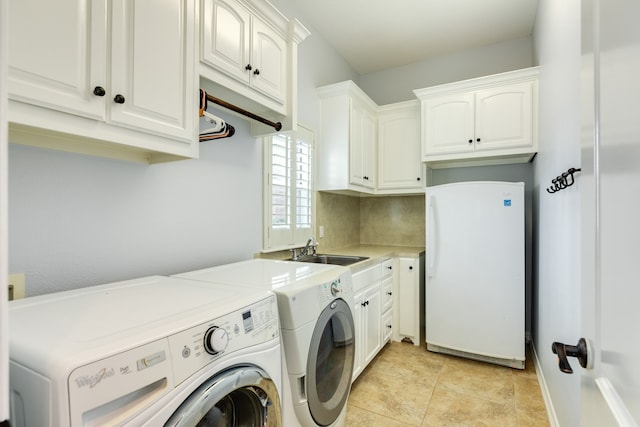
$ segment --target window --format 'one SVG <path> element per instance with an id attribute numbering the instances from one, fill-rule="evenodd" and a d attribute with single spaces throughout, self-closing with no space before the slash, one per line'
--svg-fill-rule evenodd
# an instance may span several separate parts
<path id="1" fill-rule="evenodd" d="M 312 236 L 314 231 L 313 209 L 313 133 L 305 128 L 299 127 L 296 132 L 273 135 L 265 138 L 264 165 L 265 176 L 264 201 L 264 216 L 265 220 L 264 229 L 263 248 L 266 252 L 302 246 Z"/>

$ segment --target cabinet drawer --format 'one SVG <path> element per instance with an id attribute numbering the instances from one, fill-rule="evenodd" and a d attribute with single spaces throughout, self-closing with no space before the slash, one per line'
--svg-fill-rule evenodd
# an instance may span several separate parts
<path id="1" fill-rule="evenodd" d="M 393 305 L 393 282 L 392 278 L 386 278 L 382 283 L 382 311 L 383 313 L 390 309 Z"/>
<path id="2" fill-rule="evenodd" d="M 384 279 L 391 277 L 392 277 L 393 273 L 393 259 L 390 258 L 385 260 L 381 263 L 381 278 Z"/>
<path id="3" fill-rule="evenodd" d="M 389 310 L 383 314 L 382 319 L 382 345 L 389 341 L 392 335 L 393 331 L 393 310 Z"/>

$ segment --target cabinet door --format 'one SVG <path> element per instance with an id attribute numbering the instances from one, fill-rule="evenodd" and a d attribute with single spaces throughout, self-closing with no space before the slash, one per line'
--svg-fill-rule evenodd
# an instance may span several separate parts
<path id="1" fill-rule="evenodd" d="M 362 133 L 363 137 L 362 148 L 362 158 L 364 177 L 362 185 L 365 187 L 372 189 L 376 187 L 376 119 L 375 114 L 365 108 L 362 118 Z"/>
<path id="2" fill-rule="evenodd" d="M 100 119 L 105 117 L 105 98 L 93 94 L 94 87 L 106 88 L 106 2 L 98 0 L 17 0 L 9 3 L 8 58 L 8 84 L 9 98 L 82 116 Z"/>
<path id="3" fill-rule="evenodd" d="M 378 120 L 378 171 L 377 182 L 378 189 L 419 189 L 423 187 L 420 136 L 420 116 L 419 107 L 416 103 L 415 107 L 404 108 L 380 113 Z"/>
<path id="4" fill-rule="evenodd" d="M 411 337 L 414 341 L 418 340 L 419 316 L 418 312 L 419 308 L 418 275 L 417 260 L 413 258 L 399 258 L 398 277 L 399 287 L 398 303 L 399 319 L 398 332 L 400 336 Z"/>
<path id="5" fill-rule="evenodd" d="M 252 66 L 250 57 L 251 29 L 251 18 L 249 12 L 234 0 L 204 0 L 202 4 L 201 17 L 201 46 L 200 57 L 201 61 L 212 67 L 220 70 L 236 79 L 249 84 Z"/>
<path id="6" fill-rule="evenodd" d="M 364 297 L 365 307 L 363 307 L 363 322 L 365 330 L 364 339 L 364 366 L 368 365 L 382 347 L 381 314 L 380 282 L 366 290 Z"/>
<path id="7" fill-rule="evenodd" d="M 260 20 L 254 16 L 252 23 L 252 49 L 251 62 L 252 66 L 251 77 L 251 83 L 252 87 L 258 90 L 280 102 L 284 103 L 286 91 L 286 83 L 285 79 L 286 61 L 287 56 L 285 40 Z"/>
<path id="8" fill-rule="evenodd" d="M 195 124 L 197 100 L 195 82 L 195 0 L 177 0 L 160 4 L 153 0 L 113 0 L 111 75 L 112 79 L 109 103 L 110 122 L 188 141 L 194 140 L 196 128 Z M 122 97 L 121 102 L 116 100 L 117 94 Z"/>
<path id="9" fill-rule="evenodd" d="M 356 342 L 354 354 L 354 365 L 352 377 L 352 382 L 356 379 L 364 369 L 364 359 L 363 355 L 364 339 L 363 321 L 364 305 L 363 306 L 364 298 L 364 293 L 354 295 L 354 311 L 353 315 L 355 335 Z"/>
<path id="10" fill-rule="evenodd" d="M 424 143 L 423 152 L 423 158 L 432 155 L 470 152 L 474 151 L 474 96 L 472 93 L 433 98 L 423 101 L 423 121 L 424 131 L 423 139 Z"/>
<path id="11" fill-rule="evenodd" d="M 374 188 L 375 184 L 375 116 L 360 101 L 352 98 L 351 102 L 350 117 L 350 132 L 349 145 L 350 167 L 350 183 L 369 188 Z"/>
<path id="12" fill-rule="evenodd" d="M 476 128 L 475 135 L 476 139 L 475 151 L 533 146 L 532 99 L 533 83 L 528 82 L 508 85 L 497 88 L 480 91 L 476 93 Z"/>

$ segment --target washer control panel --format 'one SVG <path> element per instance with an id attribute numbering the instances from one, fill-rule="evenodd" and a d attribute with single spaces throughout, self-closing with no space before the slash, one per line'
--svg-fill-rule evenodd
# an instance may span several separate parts
<path id="1" fill-rule="evenodd" d="M 348 300 L 353 299 L 353 288 L 350 274 L 342 274 L 335 279 L 329 282 L 324 283 L 316 288 L 317 296 L 318 300 L 321 305 L 325 305 L 337 298 L 342 298 Z"/>
<path id="2" fill-rule="evenodd" d="M 258 344 L 266 342 L 279 337 L 279 327 L 276 297 L 272 295 L 245 308 L 175 334 L 168 337 L 171 354 L 182 356 L 173 358 L 175 381 L 178 384 L 203 367 L 217 359 L 232 354 L 236 351 Z"/>

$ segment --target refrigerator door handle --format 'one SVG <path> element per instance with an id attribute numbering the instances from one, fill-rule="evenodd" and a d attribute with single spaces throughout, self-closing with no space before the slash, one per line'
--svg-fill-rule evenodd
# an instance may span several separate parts
<path id="1" fill-rule="evenodd" d="M 427 195 L 427 246 L 426 250 L 427 254 L 427 276 L 432 278 L 435 274 L 435 265 L 436 233 L 435 203 L 435 195 Z"/>

